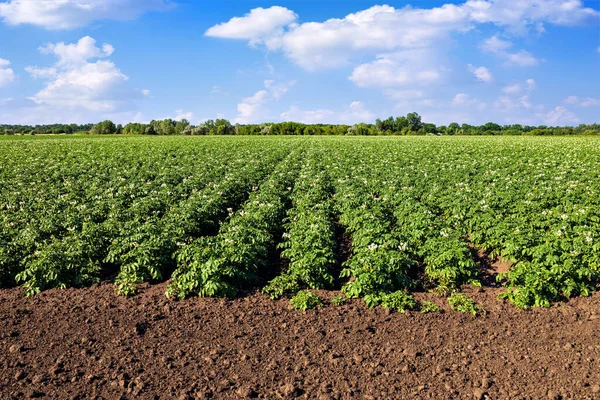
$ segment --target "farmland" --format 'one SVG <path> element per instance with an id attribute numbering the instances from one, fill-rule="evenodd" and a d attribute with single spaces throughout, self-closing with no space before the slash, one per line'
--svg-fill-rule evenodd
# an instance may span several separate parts
<path id="1" fill-rule="evenodd" d="M 598 278 L 600 140 L 595 138 L 431 137 L 0 137 L 0 392 L 12 397 L 97 398 L 274 398 L 423 397 L 474 398 L 591 398 L 600 392 L 597 370 Z"/>
<path id="2" fill-rule="evenodd" d="M 274 298 L 311 295 L 304 290 L 340 289 L 345 297 L 363 299 L 368 306 L 380 305 L 402 311 L 417 308 L 411 293 L 430 290 L 445 296 L 459 291 L 462 284 L 481 286 L 483 280 L 476 262 L 477 254 L 511 263 L 509 269 L 493 276 L 506 289 L 499 295 L 519 307 L 545 306 L 564 298 L 591 294 L 598 282 L 600 238 L 598 184 L 600 142 L 592 138 L 264 138 L 236 137 L 192 138 L 129 138 L 112 138 L 0 140 L 0 220 L 0 283 L 6 287 L 20 285 L 28 296 L 50 288 L 85 287 L 111 278 L 119 294 L 132 295 L 141 283 L 169 281 L 165 294 L 172 299 L 200 296 L 235 297 L 247 290 L 258 289 Z"/>

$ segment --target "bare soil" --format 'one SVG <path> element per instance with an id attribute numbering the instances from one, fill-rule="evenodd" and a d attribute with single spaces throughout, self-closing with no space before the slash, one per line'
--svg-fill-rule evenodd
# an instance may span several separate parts
<path id="1" fill-rule="evenodd" d="M 548 398 L 585 399 L 600 398 L 600 293 L 558 304 L 549 309 L 519 310 L 497 298 L 498 288 L 464 289 L 488 311 L 477 318 L 451 311 L 444 299 L 428 293 L 416 293 L 417 301 L 431 300 L 441 307 L 441 312 L 424 314 L 418 312 L 396 313 L 381 308 L 367 309 L 362 301 L 356 300 L 337 307 L 328 304 L 321 309 L 304 312 L 290 310 L 288 300 L 273 301 L 258 293 L 234 300 L 194 298 L 182 301 L 169 301 L 163 296 L 165 284 L 146 285 L 138 296 L 127 298 L 115 296 L 112 284 L 106 283 L 86 289 L 50 290 L 32 298 L 23 298 L 21 289 L 0 290 L 0 398 L 104 399 L 293 398 L 343 399 L 442 398 Z M 327 300 L 340 292 L 323 290 L 320 295 Z"/>

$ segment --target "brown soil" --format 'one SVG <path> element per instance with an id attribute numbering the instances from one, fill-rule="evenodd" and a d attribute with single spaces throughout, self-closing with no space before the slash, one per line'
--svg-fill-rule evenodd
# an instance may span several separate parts
<path id="1" fill-rule="evenodd" d="M 366 398 L 388 399 L 397 398 L 600 398 L 600 293 L 558 304 L 549 309 L 519 310 L 496 298 L 499 288 L 464 289 L 488 310 L 485 315 L 474 317 L 450 311 L 445 300 L 426 293 L 417 293 L 417 299 L 434 301 L 443 309 L 438 313 L 393 313 L 381 308 L 367 309 L 362 301 L 351 301 L 340 307 L 328 305 L 321 309 L 304 312 L 290 310 L 286 300 L 273 301 L 258 293 L 234 300 L 196 298 L 175 302 L 169 301 L 163 296 L 165 285 L 145 286 L 140 294 L 132 298 L 116 297 L 112 284 L 103 284 L 87 289 L 50 290 L 32 299 L 22 298 L 20 289 L 0 290 L 0 398 L 104 399 L 237 398 L 321 398 L 325 399 Z M 318 293 L 327 299 L 339 292 L 325 291 Z"/>
<path id="2" fill-rule="evenodd" d="M 486 252 L 484 250 L 476 248 L 471 244 L 469 246 L 472 256 L 476 263 L 480 272 L 480 280 L 484 286 L 493 287 L 499 287 L 502 285 L 497 280 L 497 275 L 508 272 L 513 264 L 511 261 L 504 260 L 500 255 L 493 258 Z"/>

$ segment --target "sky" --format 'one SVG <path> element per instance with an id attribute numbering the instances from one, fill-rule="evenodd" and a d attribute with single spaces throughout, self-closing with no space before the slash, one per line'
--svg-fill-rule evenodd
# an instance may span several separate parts
<path id="1" fill-rule="evenodd" d="M 474 124 L 575 125 L 600 121 L 600 0 L 489 0 L 443 1 L 423 0 L 378 2 L 358 0 L 235 1 L 155 0 L 0 0 L 0 124 L 89 123 L 111 118 L 115 123 L 142 122 L 163 118 L 186 119 L 196 125 L 208 119 L 225 118 L 235 123 L 295 121 L 309 123 L 355 123 L 418 112 L 424 121 L 444 125 L 453 122 Z"/>

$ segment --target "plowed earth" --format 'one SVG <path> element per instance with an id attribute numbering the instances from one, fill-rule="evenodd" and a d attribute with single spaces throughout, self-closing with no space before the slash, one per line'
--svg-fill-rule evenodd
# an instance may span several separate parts
<path id="1" fill-rule="evenodd" d="M 464 289 L 488 311 L 477 318 L 451 311 L 445 299 L 426 293 L 416 293 L 417 301 L 430 300 L 441 306 L 441 312 L 424 314 L 418 312 L 394 313 L 382 308 L 367 309 L 362 301 L 350 301 L 339 308 L 328 304 L 323 308 L 304 312 L 290 310 L 288 300 L 273 301 L 257 292 L 235 300 L 196 298 L 173 302 L 164 297 L 165 284 L 144 286 L 139 295 L 129 298 L 115 296 L 112 284 L 106 283 L 86 289 L 49 290 L 33 298 L 22 298 L 21 289 L 0 290 L 0 394 L 1 399 L 43 397 L 55 399 L 285 398 L 360 399 L 423 398 L 600 398 L 600 293 L 558 304 L 549 309 L 518 310 L 512 305 L 497 299 L 498 288 Z M 317 292 L 326 300 L 339 292 Z"/>

